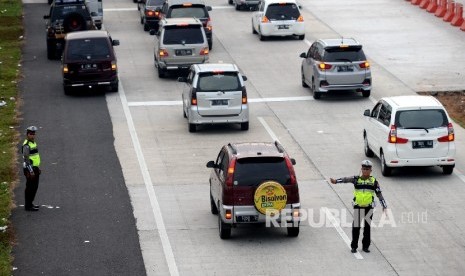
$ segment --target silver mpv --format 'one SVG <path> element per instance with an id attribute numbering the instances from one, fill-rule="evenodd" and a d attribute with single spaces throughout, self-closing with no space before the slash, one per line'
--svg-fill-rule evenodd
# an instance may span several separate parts
<path id="1" fill-rule="evenodd" d="M 177 80 L 184 83 L 182 92 L 183 110 L 184 117 L 188 119 L 189 132 L 195 132 L 197 129 L 197 125 L 206 124 L 240 124 L 242 130 L 248 130 L 249 126 L 249 112 L 246 88 L 244 83 L 247 79 L 246 76 L 241 75 L 237 66 L 233 64 L 224 64 L 202 64 L 192 65 L 190 69 L 187 77 L 181 77 Z"/>
<path id="2" fill-rule="evenodd" d="M 323 93 L 326 93 L 332 90 L 355 90 L 362 93 L 363 97 L 369 97 L 371 89 L 372 82 L 370 66 L 362 49 L 362 45 L 353 38 L 340 38 L 338 39 L 320 39 L 312 44 L 307 53 L 301 53 L 300 57 L 303 58 L 301 68 L 302 86 L 311 88 L 314 99 L 319 99 Z"/>
<path id="3" fill-rule="evenodd" d="M 202 23 L 199 19 L 193 18 L 170 18 L 159 21 L 160 27 L 157 33 L 154 29 L 150 31 L 151 35 L 157 34 L 158 39 L 156 39 L 154 50 L 154 62 L 160 78 L 164 77 L 167 71 L 187 70 L 193 64 L 198 64 L 207 62 L 209 58 L 209 47 Z"/>

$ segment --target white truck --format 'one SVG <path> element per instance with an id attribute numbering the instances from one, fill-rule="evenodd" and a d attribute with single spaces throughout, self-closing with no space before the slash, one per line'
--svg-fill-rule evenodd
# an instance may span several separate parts
<path id="1" fill-rule="evenodd" d="M 103 22 L 103 7 L 102 0 L 85 0 L 86 5 L 90 13 L 92 18 L 95 25 L 98 29 L 101 29 Z"/>

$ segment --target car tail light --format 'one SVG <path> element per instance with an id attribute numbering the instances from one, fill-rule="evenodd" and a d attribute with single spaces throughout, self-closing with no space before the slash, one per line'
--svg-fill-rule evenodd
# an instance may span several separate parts
<path id="1" fill-rule="evenodd" d="M 302 15 L 300 15 L 297 20 L 297 22 L 304 22 L 304 19 Z"/>
<path id="2" fill-rule="evenodd" d="M 389 131 L 388 141 L 389 143 L 404 144 L 408 142 L 408 139 L 399 137 L 397 137 L 397 129 L 395 125 L 391 125 L 390 132 Z"/>
<path id="3" fill-rule="evenodd" d="M 196 92 L 196 88 L 192 88 L 191 101 L 191 105 L 196 106 L 197 104 Z"/>
<path id="4" fill-rule="evenodd" d="M 225 212 L 225 219 L 229 219 L 228 220 L 232 218 L 232 211 L 228 209 L 226 209 Z"/>
<path id="5" fill-rule="evenodd" d="M 295 172 L 291 161 L 289 157 L 285 157 L 286 164 L 289 171 L 290 177 L 289 183 L 290 185 L 294 185 L 298 183 L 297 182 Z"/>
<path id="6" fill-rule="evenodd" d="M 165 57 L 169 56 L 169 55 L 166 49 L 159 49 L 159 56 L 161 57 Z"/>
<path id="7" fill-rule="evenodd" d="M 332 65 L 324 63 L 320 63 L 319 65 L 319 69 L 322 70 L 327 70 L 332 68 Z"/>
<path id="8" fill-rule="evenodd" d="M 368 69 L 370 66 L 369 62 L 367 61 L 365 61 L 359 64 L 360 68 L 364 69 Z"/>
<path id="9" fill-rule="evenodd" d="M 246 104 L 248 102 L 247 97 L 247 93 L 245 85 L 243 88 L 242 86 L 242 104 Z"/>
<path id="10" fill-rule="evenodd" d="M 232 187 L 233 185 L 233 180 L 235 168 L 236 160 L 237 159 L 233 158 L 230 163 L 228 169 L 227 173 L 226 182 L 225 181 L 226 186 Z"/>
<path id="11" fill-rule="evenodd" d="M 152 17 L 156 16 L 156 13 L 155 12 L 151 10 L 147 10 L 146 12 L 146 16 L 148 17 Z"/>
<path id="12" fill-rule="evenodd" d="M 205 27 L 208 31 L 212 31 L 212 29 L 211 18 L 209 17 L 204 25 Z"/>
<path id="13" fill-rule="evenodd" d="M 208 55 L 209 53 L 209 49 L 210 48 L 206 47 L 204 48 L 200 51 L 200 55 Z"/>
<path id="14" fill-rule="evenodd" d="M 450 142 L 455 140 L 454 128 L 453 127 L 452 123 L 449 123 L 448 126 L 448 135 L 444 136 L 443 136 L 439 138 L 438 139 L 439 142 Z"/>
<path id="15" fill-rule="evenodd" d="M 263 16 L 261 22 L 264 23 L 270 23 L 269 19 L 265 16 Z"/>
<path id="16" fill-rule="evenodd" d="M 192 3 L 183 3 L 182 5 L 185 7 L 189 7 L 192 6 Z"/>
<path id="17" fill-rule="evenodd" d="M 112 61 L 111 63 L 111 67 L 112 71 L 116 71 L 117 70 L 117 66 L 116 61 Z"/>
<path id="18" fill-rule="evenodd" d="M 63 65 L 62 69 L 64 74 L 70 73 L 69 72 L 69 70 L 67 64 L 63 64 Z"/>

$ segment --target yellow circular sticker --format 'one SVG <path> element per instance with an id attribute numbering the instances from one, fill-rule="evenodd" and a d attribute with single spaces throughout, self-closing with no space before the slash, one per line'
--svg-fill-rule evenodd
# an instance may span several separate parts
<path id="1" fill-rule="evenodd" d="M 275 181 L 267 181 L 259 185 L 255 192 L 254 197 L 255 206 L 258 211 L 263 214 L 267 214 L 267 211 L 273 216 L 278 214 L 281 209 L 285 208 L 287 201 L 287 195 L 286 191 L 282 185 Z"/>

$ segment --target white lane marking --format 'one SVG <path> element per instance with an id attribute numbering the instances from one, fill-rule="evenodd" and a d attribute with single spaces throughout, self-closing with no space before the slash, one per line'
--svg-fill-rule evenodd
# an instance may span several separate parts
<path id="1" fill-rule="evenodd" d="M 280 142 L 276 135 L 274 133 L 266 122 L 262 117 L 258 117 L 258 119 L 268 133 L 272 139 L 273 141 L 277 141 Z"/>
<path id="2" fill-rule="evenodd" d="M 136 8 L 107 8 L 105 9 L 104 7 L 103 11 L 109 12 L 118 11 L 135 11 L 138 9 Z"/>
<path id="3" fill-rule="evenodd" d="M 302 96 L 300 97 L 282 97 L 262 98 L 248 99 L 249 103 L 254 103 L 275 102 L 299 101 L 312 101 L 315 99 L 311 96 Z M 173 106 L 182 105 L 182 101 L 149 101 L 145 102 L 128 102 L 128 105 L 132 107 L 145 106 Z"/>
<path id="4" fill-rule="evenodd" d="M 128 104 L 121 80 L 120 81 L 119 93 L 123 109 L 127 122 L 132 141 L 137 157 L 139 165 L 144 181 L 145 186 L 147 191 L 160 238 L 161 240 L 164 253 L 169 269 L 171 275 L 179 275 L 178 269 L 175 260 L 171 245 L 167 233 L 158 201 L 155 193 L 150 175 L 147 166 L 141 147 L 130 110 Z"/>
<path id="5" fill-rule="evenodd" d="M 456 168 L 454 168 L 454 174 L 458 177 L 459 177 L 462 182 L 465 182 L 465 176 L 461 171 Z"/>
<path id="6" fill-rule="evenodd" d="M 328 209 L 325 207 L 323 207 L 325 211 L 326 215 L 341 237 L 347 245 L 350 250 L 351 248 L 351 242 L 349 238 L 345 232 L 342 229 L 339 224 Z M 363 259 L 363 257 L 358 251 L 355 253 L 353 253 L 357 260 L 358 259 Z"/>

